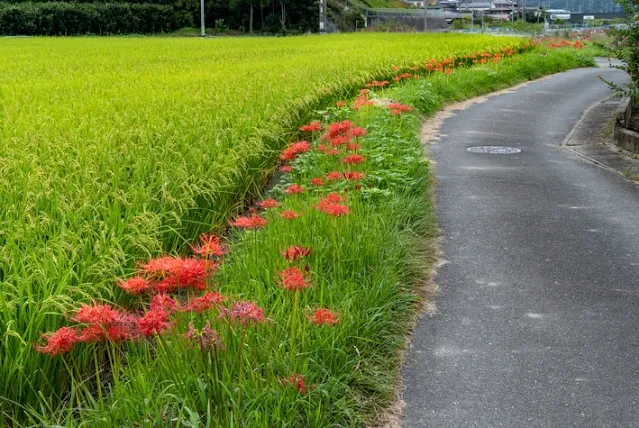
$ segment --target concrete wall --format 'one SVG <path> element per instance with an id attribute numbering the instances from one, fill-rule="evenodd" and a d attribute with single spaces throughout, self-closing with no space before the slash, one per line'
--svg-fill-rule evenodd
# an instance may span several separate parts
<path id="1" fill-rule="evenodd" d="M 394 26 L 401 26 L 405 28 L 413 28 L 417 31 L 424 31 L 424 21 L 423 17 L 401 16 L 367 16 L 367 24 L 368 28 L 373 28 L 377 26 L 390 24 Z M 427 26 L 428 30 L 435 30 L 448 29 L 448 24 L 445 18 L 441 17 L 431 17 L 429 16 L 427 20 Z"/>

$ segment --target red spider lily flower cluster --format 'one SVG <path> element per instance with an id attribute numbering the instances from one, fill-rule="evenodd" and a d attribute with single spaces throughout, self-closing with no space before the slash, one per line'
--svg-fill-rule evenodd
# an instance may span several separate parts
<path id="1" fill-rule="evenodd" d="M 289 246 L 286 250 L 281 253 L 290 264 L 301 258 L 309 256 L 311 253 L 311 247 L 293 246 Z"/>
<path id="2" fill-rule="evenodd" d="M 262 323 L 265 322 L 265 317 L 263 309 L 254 302 L 248 301 L 237 301 L 232 304 L 231 308 L 223 310 L 223 315 L 227 317 L 232 321 L 238 322 L 240 324 L 245 326 L 249 325 Z"/>
<path id="3" fill-rule="evenodd" d="M 132 311 L 118 309 L 106 304 L 82 305 L 76 313 L 68 318 L 77 325 L 63 327 L 52 333 L 43 334 L 46 344 L 35 347 L 39 351 L 53 356 L 69 352 L 77 343 L 90 343 L 131 341 L 162 334 L 172 327 L 171 315 L 176 312 L 203 312 L 219 305 L 220 312 L 227 308 L 220 307 L 226 299 L 218 292 L 208 291 L 199 296 L 191 294 L 183 303 L 169 295 L 170 292 L 186 289 L 193 291 L 203 290 L 209 277 L 214 271 L 216 264 L 225 252 L 218 237 L 204 233 L 200 238 L 200 245 L 193 248 L 194 252 L 204 258 L 165 256 L 152 259 L 141 265 L 137 276 L 116 284 L 128 293 L 136 295 L 148 294 L 146 310 L 140 312 L 139 307 Z"/>
<path id="4" fill-rule="evenodd" d="M 235 220 L 230 223 L 233 226 L 246 229 L 253 229 L 262 228 L 267 224 L 267 220 L 255 214 L 249 216 L 245 216 L 236 218 Z"/>
<path id="5" fill-rule="evenodd" d="M 332 325 L 337 324 L 338 320 L 335 314 L 328 309 L 324 308 L 320 308 L 315 311 L 311 319 L 311 322 L 316 325 Z"/>
<path id="6" fill-rule="evenodd" d="M 366 88 L 377 87 L 384 87 L 388 85 L 390 83 L 387 81 L 376 81 L 376 80 L 372 82 L 365 84 Z"/>
<path id="7" fill-rule="evenodd" d="M 195 329 L 192 323 L 189 323 L 188 330 L 184 335 L 187 338 L 197 343 L 201 352 L 211 351 L 215 351 L 224 349 L 221 338 L 218 332 L 211 328 L 210 321 L 207 321 L 204 327 L 200 330 Z"/>
<path id="8" fill-rule="evenodd" d="M 330 216 L 337 217 L 343 216 L 349 214 L 350 210 L 347 206 L 338 203 L 342 201 L 338 194 L 330 194 L 325 198 L 321 199 L 318 204 L 315 208 L 324 213 Z M 331 195 L 337 195 L 335 197 Z"/>
<path id="9" fill-rule="evenodd" d="M 358 154 L 352 154 L 342 158 L 341 162 L 345 164 L 360 164 L 364 162 L 364 157 Z"/>
<path id="10" fill-rule="evenodd" d="M 300 194 L 305 192 L 304 188 L 301 186 L 297 184 L 291 184 L 285 191 L 286 194 L 289 195 Z"/>
<path id="11" fill-rule="evenodd" d="M 294 212 L 296 211 L 290 210 L 285 210 L 280 213 L 280 215 L 281 217 L 288 220 L 293 220 L 298 217 L 301 217 L 301 214 Z"/>
<path id="12" fill-rule="evenodd" d="M 153 280 L 155 282 L 151 289 L 158 292 L 170 292 L 185 288 L 192 288 L 198 290 L 204 290 L 206 286 L 206 278 L 212 274 L 216 266 L 212 260 L 192 258 L 186 258 L 166 256 L 157 259 L 153 259 L 143 266 L 143 270 L 149 280 Z"/>
<path id="13" fill-rule="evenodd" d="M 342 178 L 342 174 L 340 172 L 336 171 L 332 171 L 326 174 L 326 179 L 330 181 L 334 181 L 339 180 Z"/>
<path id="14" fill-rule="evenodd" d="M 358 110 L 366 106 L 372 106 L 376 104 L 371 100 L 366 97 L 368 96 L 363 95 L 358 97 L 357 97 L 353 105 L 353 109 Z"/>
<path id="15" fill-rule="evenodd" d="M 307 386 L 306 386 L 304 377 L 299 374 L 295 373 L 283 380 L 283 383 L 289 385 L 295 389 L 298 393 L 302 394 L 306 394 L 307 390 Z"/>
<path id="16" fill-rule="evenodd" d="M 270 209 L 275 208 L 279 205 L 278 204 L 277 200 L 270 198 L 259 202 L 257 204 L 260 208 L 265 209 Z"/>
<path id="17" fill-rule="evenodd" d="M 405 79 L 409 79 L 409 78 L 413 77 L 411 73 L 405 73 L 398 75 L 393 78 L 394 81 L 398 82 Z"/>
<path id="18" fill-rule="evenodd" d="M 283 173 L 290 173 L 294 171 L 293 167 L 289 165 L 284 165 L 279 168 L 279 171 Z"/>
<path id="19" fill-rule="evenodd" d="M 292 292 L 299 291 L 307 288 L 311 286 L 310 282 L 306 278 L 303 272 L 296 266 L 292 266 L 287 268 L 280 272 L 278 274 L 280 278 L 280 285 L 285 289 Z"/>
<path id="20" fill-rule="evenodd" d="M 226 300 L 219 292 L 210 292 L 210 291 L 199 297 L 194 297 L 190 299 L 182 306 L 180 310 L 185 311 L 191 311 L 199 313 L 206 311 L 222 303 Z"/>
<path id="21" fill-rule="evenodd" d="M 343 107 L 347 104 L 343 101 L 338 101 L 337 103 L 336 101 L 336 106 L 339 108 Z"/>
<path id="22" fill-rule="evenodd" d="M 35 349 L 42 353 L 54 356 L 68 352 L 72 349 L 74 345 L 80 341 L 80 338 L 77 331 L 73 328 L 67 327 L 63 327 L 53 333 L 46 333 L 41 336 L 48 342 L 43 346 L 36 346 Z"/>
<path id="23" fill-rule="evenodd" d="M 323 186 L 325 183 L 324 179 L 318 177 L 316 178 L 312 178 L 310 181 L 313 186 Z"/>
<path id="24" fill-rule="evenodd" d="M 280 159 L 284 161 L 288 161 L 296 159 L 300 154 L 308 152 L 310 149 L 310 144 L 306 141 L 300 141 L 292 144 L 282 151 L 281 156 L 280 154 Z"/>
<path id="25" fill-rule="evenodd" d="M 405 112 L 407 112 L 411 111 L 411 107 L 400 103 L 389 103 L 387 107 L 393 115 L 399 115 Z"/>
<path id="26" fill-rule="evenodd" d="M 322 130 L 322 127 L 319 121 L 314 121 L 309 124 L 301 127 L 300 126 L 300 131 L 305 132 L 317 132 Z"/>
<path id="27" fill-rule="evenodd" d="M 349 172 L 344 172 L 342 175 L 344 179 L 352 181 L 357 181 L 365 177 L 365 174 L 357 171 L 351 171 Z"/>
<path id="28" fill-rule="evenodd" d="M 221 244 L 220 238 L 214 235 L 202 234 L 200 237 L 200 246 L 193 248 L 193 252 L 198 255 L 202 257 L 208 258 L 217 257 L 221 257 L 225 252 Z"/>

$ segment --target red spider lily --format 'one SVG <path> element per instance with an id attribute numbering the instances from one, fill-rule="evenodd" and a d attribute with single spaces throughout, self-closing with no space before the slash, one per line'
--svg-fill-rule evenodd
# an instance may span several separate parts
<path id="1" fill-rule="evenodd" d="M 392 104 L 388 104 L 387 108 L 389 109 L 392 115 L 399 115 L 405 112 L 411 111 L 411 107 L 400 103 L 390 103 Z"/>
<path id="2" fill-rule="evenodd" d="M 327 215 L 337 217 L 349 214 L 350 211 L 348 207 L 344 205 L 341 205 L 327 197 L 327 198 L 320 200 L 318 205 L 315 208 L 327 214 Z M 338 196 L 340 195 L 334 194 Z"/>
<path id="3" fill-rule="evenodd" d="M 243 325 L 261 323 L 265 321 L 264 311 L 255 302 L 245 301 L 238 301 L 233 303 L 230 309 L 228 309 L 224 312 L 231 320 L 236 321 Z"/>
<path id="4" fill-rule="evenodd" d="M 361 96 L 357 97 L 353 105 L 353 109 L 358 110 L 363 107 L 366 106 L 371 106 L 375 104 L 374 102 L 370 100 L 365 96 Z"/>
<path id="5" fill-rule="evenodd" d="M 315 311 L 311 320 L 312 323 L 316 325 L 335 325 L 338 321 L 335 314 L 329 310 L 325 308 L 320 308 Z"/>
<path id="6" fill-rule="evenodd" d="M 39 352 L 53 356 L 65 353 L 70 351 L 75 343 L 79 342 L 80 339 L 76 330 L 69 327 L 63 327 L 52 333 L 43 334 L 42 337 L 48 342 L 43 346 L 36 346 L 35 349 Z"/>
<path id="7" fill-rule="evenodd" d="M 233 226 L 247 229 L 262 228 L 267 224 L 267 220 L 255 214 L 251 216 L 239 217 L 234 221 L 230 223 Z"/>
<path id="8" fill-rule="evenodd" d="M 452 74 L 452 70 L 453 71 L 451 68 L 447 68 L 445 71 L 445 74 L 448 75 Z"/>
<path id="9" fill-rule="evenodd" d="M 285 191 L 285 192 L 287 195 L 291 195 L 304 193 L 304 188 L 298 184 L 291 184 Z"/>
<path id="10" fill-rule="evenodd" d="M 210 234 L 201 234 L 200 237 L 200 246 L 192 249 L 194 253 L 206 258 L 211 257 L 221 257 L 225 252 L 222 247 L 220 238 L 214 235 Z"/>
<path id="11" fill-rule="evenodd" d="M 319 144 L 317 147 L 317 150 L 322 153 L 324 153 L 328 150 L 329 150 L 327 146 L 323 144 Z"/>
<path id="12" fill-rule="evenodd" d="M 370 93 L 370 90 L 368 89 L 362 89 L 359 91 L 360 95 L 366 95 Z"/>
<path id="13" fill-rule="evenodd" d="M 326 155 L 332 156 L 336 156 L 340 154 L 340 151 L 337 149 L 331 149 L 326 152 Z"/>
<path id="14" fill-rule="evenodd" d="M 352 137 L 348 136 L 344 135 L 345 136 L 338 136 L 334 137 L 329 140 L 329 144 L 334 147 L 338 147 L 348 143 Z"/>
<path id="15" fill-rule="evenodd" d="M 392 65 L 392 67 L 391 67 L 393 71 L 398 71 L 400 68 L 398 66 Z"/>
<path id="16" fill-rule="evenodd" d="M 386 107 L 390 110 L 398 110 L 403 112 L 407 112 L 411 111 L 411 107 L 400 103 L 391 103 Z"/>
<path id="17" fill-rule="evenodd" d="M 340 173 L 336 171 L 332 171 L 328 173 L 327 172 L 326 178 L 327 180 L 332 181 L 338 180 L 342 177 Z"/>
<path id="18" fill-rule="evenodd" d="M 417 65 L 414 66 L 413 67 L 412 65 L 411 70 L 416 71 L 419 69 L 419 66 Z"/>
<path id="19" fill-rule="evenodd" d="M 367 88 L 372 87 L 383 87 L 388 85 L 390 83 L 387 81 L 374 81 L 366 85 Z"/>
<path id="20" fill-rule="evenodd" d="M 306 257 L 311 254 L 311 247 L 293 246 L 289 246 L 285 251 L 281 253 L 290 263 L 295 262 L 298 258 Z"/>
<path id="21" fill-rule="evenodd" d="M 364 162 L 364 157 L 358 154 L 352 154 L 342 158 L 341 162 L 345 164 L 360 164 Z"/>
<path id="22" fill-rule="evenodd" d="M 339 108 L 343 107 L 347 104 L 343 101 L 338 101 L 337 103 L 336 101 L 336 106 Z"/>
<path id="23" fill-rule="evenodd" d="M 169 321 L 168 314 L 161 310 L 149 310 L 143 317 L 137 320 L 138 327 L 142 335 L 147 336 L 152 336 L 158 334 L 160 334 L 166 330 L 171 326 Z"/>
<path id="24" fill-rule="evenodd" d="M 330 216 L 338 217 L 341 216 L 348 215 L 350 211 L 348 207 L 343 205 L 335 204 L 327 204 L 322 206 L 318 206 L 318 209 L 323 212 Z"/>
<path id="25" fill-rule="evenodd" d="M 173 298 L 166 294 L 162 293 L 157 294 L 151 299 L 150 308 L 153 311 L 163 311 L 169 314 L 173 312 L 177 309 L 177 302 Z"/>
<path id="26" fill-rule="evenodd" d="M 321 131 L 322 127 L 319 121 L 314 121 L 309 124 L 301 127 L 300 126 L 300 131 L 305 132 L 314 132 Z"/>
<path id="27" fill-rule="evenodd" d="M 281 160 L 286 161 L 296 159 L 298 155 L 310 151 L 310 144 L 306 141 L 300 141 L 292 144 L 282 151 L 280 158 Z"/>
<path id="28" fill-rule="evenodd" d="M 95 343 L 108 341 L 117 342 L 134 339 L 136 337 L 135 332 L 138 328 L 132 329 L 127 325 L 123 324 L 117 324 L 107 327 L 96 324 L 92 324 L 82 330 L 78 337 L 80 342 L 91 343 Z"/>
<path id="29" fill-rule="evenodd" d="M 125 291 L 132 294 L 139 294 L 144 292 L 148 290 L 154 286 L 150 281 L 140 277 L 133 277 L 124 281 L 120 281 L 116 284 Z"/>
<path id="30" fill-rule="evenodd" d="M 366 135 L 367 134 L 367 130 L 363 128 L 359 127 L 355 127 L 351 130 L 350 134 L 355 137 L 362 137 Z"/>
<path id="31" fill-rule="evenodd" d="M 347 146 L 347 150 L 352 151 L 358 151 L 360 149 L 360 145 L 356 143 L 349 143 Z"/>
<path id="32" fill-rule="evenodd" d="M 169 275 L 167 275 L 155 285 L 156 290 L 160 292 L 166 292 L 188 287 L 200 290 L 203 290 L 206 286 L 206 280 L 214 270 L 216 266 L 211 260 L 190 258 L 180 258 L 180 263 L 175 265 Z"/>
<path id="33" fill-rule="evenodd" d="M 301 214 L 299 214 L 292 210 L 285 210 L 281 212 L 280 216 L 285 219 L 290 220 L 292 220 L 296 218 L 301 216 Z"/>
<path id="34" fill-rule="evenodd" d="M 289 173 L 293 172 L 294 168 L 292 166 L 288 165 L 285 165 L 279 168 L 279 170 L 280 172 L 285 173 Z"/>
<path id="35" fill-rule="evenodd" d="M 295 373 L 282 381 L 289 385 L 297 390 L 300 394 L 304 394 L 307 392 L 307 388 L 304 377 L 299 374 Z"/>
<path id="36" fill-rule="evenodd" d="M 359 180 L 365 176 L 365 174 L 357 171 L 349 171 L 351 172 L 347 172 L 343 173 L 343 175 L 344 179 L 348 180 L 357 181 Z"/>
<path id="37" fill-rule="evenodd" d="M 189 330 L 183 335 L 190 340 L 197 340 L 199 347 L 201 351 L 211 351 L 220 350 L 224 348 L 219 334 L 211 328 L 209 320 L 201 330 L 201 331 L 194 329 L 193 324 L 189 322 Z"/>
<path id="38" fill-rule="evenodd" d="M 404 73 L 399 75 L 398 75 L 393 78 L 394 81 L 398 81 L 412 77 L 410 73 Z"/>
<path id="39" fill-rule="evenodd" d="M 182 263 L 182 259 L 170 256 L 161 257 L 149 260 L 146 264 L 142 266 L 142 270 L 148 275 L 155 277 L 173 273 L 178 270 Z"/>
<path id="40" fill-rule="evenodd" d="M 336 192 L 330 192 L 324 199 L 320 200 L 320 203 L 324 202 L 333 203 L 337 203 L 342 202 L 345 200 Z"/>
<path id="41" fill-rule="evenodd" d="M 220 304 L 226 300 L 219 292 L 206 292 L 203 296 L 191 298 L 186 303 L 181 309 L 183 311 L 192 311 L 200 313 Z"/>
<path id="42" fill-rule="evenodd" d="M 348 120 L 339 122 L 335 122 L 329 125 L 328 132 L 322 136 L 322 139 L 327 140 L 340 136 L 348 135 L 352 127 L 353 123 Z"/>
<path id="43" fill-rule="evenodd" d="M 273 198 L 269 198 L 257 203 L 258 207 L 259 207 L 263 209 L 270 209 L 275 208 L 278 206 L 278 202 L 274 199 Z"/>
<path id="44" fill-rule="evenodd" d="M 120 311 L 113 308 L 109 305 L 103 304 L 105 305 L 83 305 L 80 309 L 71 319 L 74 321 L 82 323 L 99 324 L 106 325 L 117 322 L 122 317 L 122 313 Z"/>
<path id="45" fill-rule="evenodd" d="M 311 179 L 311 184 L 314 186 L 321 186 L 325 184 L 325 181 L 321 178 L 318 177 L 316 178 Z"/>
<path id="46" fill-rule="evenodd" d="M 278 273 L 280 280 L 280 285 L 289 291 L 293 291 L 293 292 L 302 290 L 311 286 L 311 285 L 306 279 L 302 271 L 300 271 L 298 267 L 293 266 L 285 269 L 281 272 Z"/>

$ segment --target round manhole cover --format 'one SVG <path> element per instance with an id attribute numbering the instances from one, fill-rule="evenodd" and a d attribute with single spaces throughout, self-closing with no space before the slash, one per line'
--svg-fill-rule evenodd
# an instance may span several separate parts
<path id="1" fill-rule="evenodd" d="M 496 154 L 511 154 L 520 153 L 521 149 L 511 147 L 501 146 L 477 146 L 473 147 L 470 147 L 465 150 L 473 153 Z"/>

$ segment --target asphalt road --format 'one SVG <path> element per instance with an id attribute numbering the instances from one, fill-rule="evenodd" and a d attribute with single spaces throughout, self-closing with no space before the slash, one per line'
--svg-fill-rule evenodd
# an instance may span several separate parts
<path id="1" fill-rule="evenodd" d="M 610 94 L 609 89 L 596 77 L 601 74 L 621 82 L 625 75 L 618 70 L 578 69 L 542 80 L 474 106 L 445 121 L 440 131 L 445 137 L 431 147 L 439 182 L 437 190 L 438 213 L 442 235 L 443 262 L 435 279 L 440 288 L 436 315 L 422 317 L 414 334 L 404 370 L 405 427 L 639 427 L 639 188 L 618 174 L 596 166 L 559 146 L 587 107 Z M 522 149 L 518 154 L 502 155 L 470 153 L 468 146 L 506 146 Z"/>

